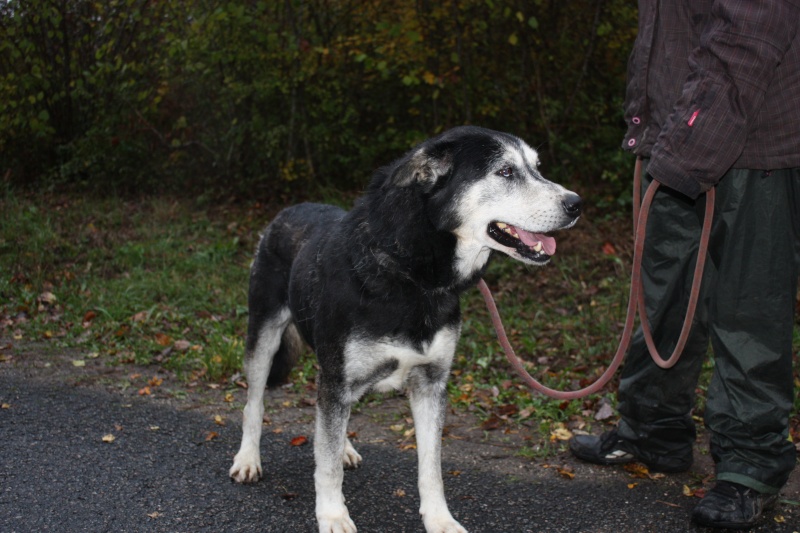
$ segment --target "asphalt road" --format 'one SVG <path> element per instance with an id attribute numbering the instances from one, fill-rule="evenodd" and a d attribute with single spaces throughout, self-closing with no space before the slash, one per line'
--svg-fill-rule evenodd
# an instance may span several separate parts
<path id="1" fill-rule="evenodd" d="M 261 444 L 266 478 L 257 484 L 245 486 L 229 482 L 227 471 L 238 444 L 240 428 L 235 422 L 216 428 L 206 415 L 170 404 L 107 391 L 99 387 L 78 387 L 0 368 L 0 502 L 0 531 L 4 533 L 27 532 L 315 532 L 312 446 L 287 446 L 286 436 L 266 432 Z M 575 479 L 566 479 L 549 469 L 527 467 L 521 460 L 519 473 L 498 472 L 474 445 L 460 450 L 458 441 L 447 446 L 443 471 L 461 473 L 445 476 L 446 490 L 451 512 L 470 532 L 706 532 L 689 524 L 689 511 L 696 500 L 681 495 L 682 486 L 703 472 L 676 475 L 657 480 L 638 480 L 632 489 L 630 476 L 618 469 L 575 464 Z M 350 512 L 361 532 L 423 532 L 416 491 L 416 459 L 413 452 L 404 452 L 388 444 L 356 444 L 365 461 L 360 469 L 345 473 L 345 492 Z M 800 530 L 800 507 L 783 502 L 755 532 L 791 532 Z M 796 489 L 783 498 L 798 501 Z M 114 442 L 103 442 L 103 435 L 114 434 Z M 219 436 L 206 440 L 211 430 Z"/>

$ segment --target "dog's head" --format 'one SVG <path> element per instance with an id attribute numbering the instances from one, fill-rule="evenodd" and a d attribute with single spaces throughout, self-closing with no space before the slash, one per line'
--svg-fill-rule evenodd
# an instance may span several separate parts
<path id="1" fill-rule="evenodd" d="M 575 224 L 581 213 L 581 200 L 578 195 L 544 178 L 538 170 L 539 162 L 537 153 L 522 140 L 512 135 L 481 128 L 467 126 L 452 129 L 421 144 L 397 163 L 384 186 L 416 188 L 426 199 L 428 215 L 437 229 L 451 232 L 456 238 L 457 269 L 463 280 L 472 277 L 485 266 L 492 250 L 501 252 L 527 264 L 541 265 L 547 263 L 557 247 L 555 239 L 546 233 L 568 228 Z"/>

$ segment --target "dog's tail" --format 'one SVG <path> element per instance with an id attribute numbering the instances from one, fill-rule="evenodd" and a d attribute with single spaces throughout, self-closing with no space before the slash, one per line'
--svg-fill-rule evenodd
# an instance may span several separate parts
<path id="1" fill-rule="evenodd" d="M 267 387 L 273 387 L 281 385 L 285 383 L 291 371 L 294 367 L 304 349 L 304 343 L 294 323 L 291 321 L 284 331 L 281 340 L 280 345 L 274 356 L 267 382 Z"/>

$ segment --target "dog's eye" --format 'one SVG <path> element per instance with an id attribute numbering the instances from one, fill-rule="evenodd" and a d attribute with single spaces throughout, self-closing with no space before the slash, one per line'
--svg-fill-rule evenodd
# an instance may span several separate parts
<path id="1" fill-rule="evenodd" d="M 495 172 L 500 176 L 506 178 L 511 177 L 513 174 L 513 168 L 511 167 L 505 167 Z"/>

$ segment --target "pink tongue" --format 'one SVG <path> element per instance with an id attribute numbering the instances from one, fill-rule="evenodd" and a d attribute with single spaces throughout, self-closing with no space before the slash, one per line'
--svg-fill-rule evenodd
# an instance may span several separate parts
<path id="1" fill-rule="evenodd" d="M 555 239 L 546 235 L 531 233 L 513 226 L 513 230 L 516 231 L 521 241 L 528 246 L 531 247 L 535 246 L 537 242 L 541 242 L 544 252 L 548 255 L 553 255 L 556 250 L 556 243 Z"/>

